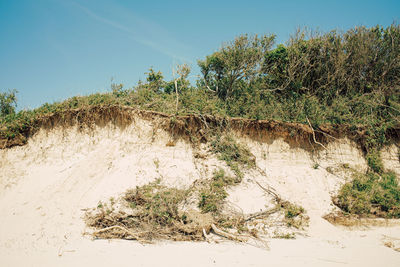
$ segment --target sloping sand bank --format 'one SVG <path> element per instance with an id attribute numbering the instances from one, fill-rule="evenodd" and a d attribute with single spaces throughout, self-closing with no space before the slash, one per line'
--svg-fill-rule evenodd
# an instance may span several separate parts
<path id="1" fill-rule="evenodd" d="M 346 138 L 329 143 L 326 149 L 313 154 L 299 147 L 293 147 L 280 138 L 258 141 L 245 137 L 238 136 L 239 140 L 247 145 L 255 156 L 257 165 L 266 175 L 253 171 L 246 171 L 242 184 L 229 189 L 228 203 L 246 214 L 264 209 L 268 196 L 254 183 L 273 186 L 282 197 L 304 207 L 310 218 L 310 225 L 305 236 L 297 236 L 296 240 L 268 239 L 270 251 L 249 245 L 225 241 L 219 244 L 179 242 L 162 242 L 151 245 L 142 245 L 133 241 L 111 240 L 91 240 L 90 236 L 82 234 L 88 231 L 82 218 L 87 208 L 96 207 L 99 201 L 107 201 L 112 197 L 116 197 L 127 189 L 146 184 L 160 177 L 166 185 L 183 188 L 204 177 L 222 163 L 211 155 L 203 159 L 195 159 L 193 146 L 183 140 L 171 142 L 171 135 L 157 127 L 158 121 L 139 119 L 122 129 L 109 124 L 91 129 L 72 127 L 38 131 L 25 146 L 0 150 L 0 266 L 232 266 L 400 266 L 400 254 L 395 249 L 400 247 L 400 222 L 395 220 L 386 222 L 387 227 L 366 227 L 354 230 L 334 226 L 320 217 L 334 209 L 330 199 L 347 177 L 345 170 L 332 174 L 329 170 L 345 165 L 357 170 L 365 170 L 366 163 L 358 147 Z M 399 171 L 396 147 L 386 148 L 384 158 L 387 167 Z"/>

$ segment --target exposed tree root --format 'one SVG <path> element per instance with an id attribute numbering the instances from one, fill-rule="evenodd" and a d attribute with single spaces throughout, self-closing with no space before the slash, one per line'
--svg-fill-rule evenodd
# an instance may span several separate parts
<path id="1" fill-rule="evenodd" d="M 315 136 L 315 132 L 307 116 L 306 118 L 308 123 L 312 131 L 312 136 L 315 143 L 321 146 L 326 150 L 328 149 L 321 143 L 317 141 Z"/>

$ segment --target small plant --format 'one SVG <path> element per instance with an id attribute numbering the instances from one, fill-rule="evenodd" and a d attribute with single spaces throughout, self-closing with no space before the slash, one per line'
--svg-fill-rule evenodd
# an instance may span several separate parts
<path id="1" fill-rule="evenodd" d="M 313 169 L 318 169 L 320 165 L 318 163 L 314 163 L 313 165 Z"/>
<path id="2" fill-rule="evenodd" d="M 212 148 L 212 152 L 218 154 L 218 159 L 225 161 L 232 170 L 240 180 L 243 178 L 243 174 L 240 169 L 241 166 L 251 167 L 255 167 L 255 159 L 247 147 L 243 145 L 236 142 L 232 136 L 226 136 L 222 137 L 218 135 L 211 143 Z"/>
<path id="3" fill-rule="evenodd" d="M 294 204 L 286 201 L 283 202 L 279 204 L 281 205 L 281 206 L 284 210 L 285 220 L 288 227 L 302 228 L 307 222 L 308 221 L 308 217 L 304 215 L 305 211 L 303 207 Z"/>
<path id="4" fill-rule="evenodd" d="M 115 203 L 115 198 L 114 197 L 110 197 L 110 201 L 111 207 L 113 207 Z"/>
<path id="5" fill-rule="evenodd" d="M 275 232 L 273 238 L 282 239 L 295 239 L 295 237 L 296 237 L 294 233 L 285 233 L 287 234 L 279 233 Z"/>
<path id="6" fill-rule="evenodd" d="M 157 180 L 156 182 L 131 190 L 126 193 L 124 198 L 130 205 L 132 207 L 140 212 L 140 217 L 144 220 L 151 221 L 161 226 L 171 225 L 172 221 L 180 220 L 181 218 L 178 212 L 178 206 L 181 201 L 183 201 L 186 196 L 185 190 L 180 190 L 161 186 Z"/>
<path id="7" fill-rule="evenodd" d="M 382 174 L 384 170 L 383 164 L 379 154 L 379 151 L 375 150 L 371 150 L 366 156 L 367 161 L 368 165 L 372 170 L 373 171 L 378 174 Z"/>
<path id="8" fill-rule="evenodd" d="M 221 205 L 223 201 L 228 195 L 224 187 L 237 183 L 237 180 L 232 177 L 226 176 L 223 169 L 220 169 L 214 172 L 212 180 L 208 188 L 201 190 L 200 195 L 200 200 L 198 205 L 202 212 L 205 213 L 210 212 L 214 213 L 218 213 Z"/>
<path id="9" fill-rule="evenodd" d="M 292 218 L 296 217 L 304 213 L 305 211 L 303 207 L 287 202 L 283 204 L 282 205 L 283 209 L 284 207 L 285 213 L 285 218 L 289 219 Z"/>
<path id="10" fill-rule="evenodd" d="M 159 166 L 160 162 L 158 158 L 154 158 L 156 159 L 153 159 L 153 162 L 157 170 L 159 169 Z"/>
<path id="11" fill-rule="evenodd" d="M 14 89 L 15 90 L 9 90 L 8 92 L 4 92 L 0 93 L 0 118 L 9 115 L 15 114 L 15 109 L 17 104 L 17 100 L 16 95 L 18 92 L 18 91 Z"/>

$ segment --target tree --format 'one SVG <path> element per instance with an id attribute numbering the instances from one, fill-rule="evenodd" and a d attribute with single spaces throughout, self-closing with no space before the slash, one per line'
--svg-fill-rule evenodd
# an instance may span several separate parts
<path id="1" fill-rule="evenodd" d="M 0 116 L 3 117 L 7 116 L 8 115 L 13 114 L 15 113 L 15 109 L 17 105 L 17 99 L 16 95 L 18 92 L 18 91 L 14 89 L 12 90 L 8 90 L 8 92 L 4 92 L 0 93 Z"/>
<path id="2" fill-rule="evenodd" d="M 264 35 L 260 36 L 256 35 L 252 36 L 245 34 L 238 37 L 233 41 L 226 44 L 218 51 L 209 56 L 204 60 L 197 61 L 203 75 L 205 86 L 210 90 L 215 92 L 221 98 L 225 100 L 231 96 L 236 90 L 240 90 L 239 84 L 244 81 L 247 85 L 255 80 L 259 75 L 266 52 L 269 51 L 274 43 L 275 35 Z"/>
<path id="3" fill-rule="evenodd" d="M 147 78 L 146 79 L 148 83 L 149 87 L 149 89 L 155 92 L 160 92 L 164 84 L 163 77 L 162 73 L 160 71 L 156 72 L 153 68 L 150 68 L 148 73 L 145 74 L 147 74 Z"/>
<path id="4" fill-rule="evenodd" d="M 186 64 L 180 64 L 182 65 L 177 65 L 173 70 L 174 84 L 176 96 L 176 112 L 178 112 L 179 95 L 178 92 L 179 92 L 178 85 L 178 81 L 182 82 L 181 83 L 181 85 L 188 87 L 189 83 L 187 80 L 188 75 L 189 75 L 191 70 L 189 66 Z M 176 79 L 175 76 L 175 71 L 178 75 L 178 77 Z"/>

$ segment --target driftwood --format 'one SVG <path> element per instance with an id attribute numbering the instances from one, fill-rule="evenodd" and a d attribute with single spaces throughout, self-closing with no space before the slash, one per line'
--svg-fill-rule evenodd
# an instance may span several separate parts
<path id="1" fill-rule="evenodd" d="M 128 234 L 134 239 L 142 243 L 149 243 L 149 241 L 147 241 L 139 237 L 138 233 L 135 233 L 129 230 L 128 229 L 121 226 L 115 225 L 116 226 L 107 227 L 93 232 L 92 235 L 96 237 L 97 236 L 102 233 L 115 229 L 118 229 L 122 231 L 127 233 Z"/>
<path id="2" fill-rule="evenodd" d="M 269 210 L 255 213 L 251 214 L 250 214 L 245 218 L 245 222 L 249 221 L 256 218 L 263 216 L 270 215 L 278 211 L 279 211 L 280 208 L 276 207 L 274 208 L 273 208 Z"/>
<path id="3" fill-rule="evenodd" d="M 204 228 L 202 230 L 205 240 L 209 243 L 210 243 L 210 239 Z"/>
<path id="4" fill-rule="evenodd" d="M 211 224 L 211 227 L 216 234 L 226 238 L 230 240 L 241 242 L 247 242 L 247 239 L 241 236 L 240 236 L 233 234 L 225 232 L 219 229 L 213 224 Z"/>

